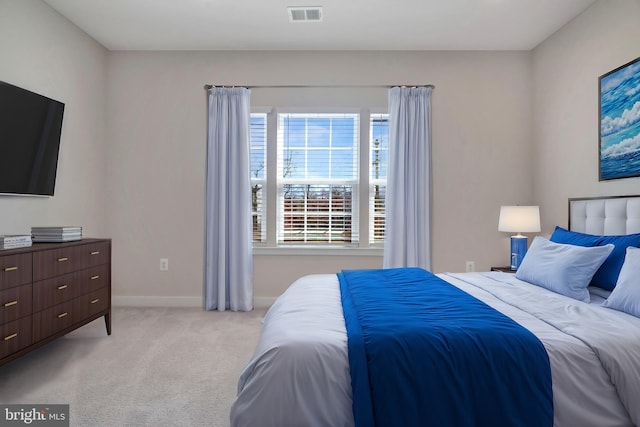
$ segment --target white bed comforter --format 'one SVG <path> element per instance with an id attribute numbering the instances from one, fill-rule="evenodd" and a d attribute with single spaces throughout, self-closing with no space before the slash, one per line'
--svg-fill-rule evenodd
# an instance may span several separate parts
<path id="1" fill-rule="evenodd" d="M 531 331 L 542 341 L 549 355 L 553 382 L 554 427 L 607 427 L 640 426 L 640 319 L 593 304 L 586 304 L 518 280 L 511 273 L 483 273 L 439 274 L 439 276 L 505 314 Z M 231 427 L 300 427 L 307 426 L 350 427 L 354 425 L 351 404 L 351 389 L 347 349 L 347 340 L 337 275 L 308 275 L 296 281 L 273 305 L 265 316 L 263 330 L 254 355 L 242 373 L 238 385 L 238 395 L 231 411 Z"/>

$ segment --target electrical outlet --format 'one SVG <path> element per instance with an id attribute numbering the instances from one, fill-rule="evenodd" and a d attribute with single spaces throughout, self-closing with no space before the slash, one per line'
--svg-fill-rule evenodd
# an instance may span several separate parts
<path id="1" fill-rule="evenodd" d="M 161 271 L 168 271 L 169 267 L 169 265 L 168 258 L 161 258 L 160 261 L 160 267 L 159 267 Z"/>
<path id="2" fill-rule="evenodd" d="M 473 261 L 466 261 L 466 272 L 474 272 L 475 270 L 475 262 Z"/>

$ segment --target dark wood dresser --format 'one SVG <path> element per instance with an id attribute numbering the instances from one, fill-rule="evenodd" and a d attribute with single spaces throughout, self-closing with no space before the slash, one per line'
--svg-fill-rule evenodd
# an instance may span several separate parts
<path id="1" fill-rule="evenodd" d="M 111 335 L 111 239 L 86 238 L 78 241 L 61 243 L 35 243 L 30 247 L 0 251 L 0 365 L 7 363 L 104 315 L 107 335 Z"/>

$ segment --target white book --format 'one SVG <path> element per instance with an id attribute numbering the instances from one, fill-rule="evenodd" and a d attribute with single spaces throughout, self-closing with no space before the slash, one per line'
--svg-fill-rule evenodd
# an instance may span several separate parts
<path id="1" fill-rule="evenodd" d="M 1 249 L 11 249 L 24 247 L 28 247 L 32 246 L 32 242 L 30 241 L 24 241 L 26 242 L 21 242 L 5 243 L 1 245 L 0 246 Z"/>
<path id="2" fill-rule="evenodd" d="M 46 236 L 44 237 L 51 236 L 55 237 L 66 236 L 80 236 L 83 234 L 80 232 L 66 232 L 62 233 L 58 232 L 49 232 L 51 233 L 43 232 L 33 232 L 32 235 L 35 236 Z"/>
<path id="3" fill-rule="evenodd" d="M 82 234 L 82 227 L 74 228 L 67 227 L 65 228 L 38 228 L 32 227 L 31 234 L 52 235 L 76 234 Z"/>
<path id="4" fill-rule="evenodd" d="M 4 243 L 23 242 L 31 242 L 31 236 L 29 235 L 0 235 L 0 243 Z"/>
<path id="5" fill-rule="evenodd" d="M 82 236 L 35 236 L 34 234 L 33 238 L 33 242 L 62 242 L 82 240 Z"/>

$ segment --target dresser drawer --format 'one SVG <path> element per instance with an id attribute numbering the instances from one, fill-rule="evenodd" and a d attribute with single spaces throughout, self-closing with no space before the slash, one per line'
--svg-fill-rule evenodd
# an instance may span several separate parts
<path id="1" fill-rule="evenodd" d="M 78 250 L 80 251 L 82 260 L 83 266 L 91 267 L 99 265 L 108 263 L 110 259 L 110 244 L 107 242 L 103 242 L 99 243 L 96 243 L 78 246 Z"/>
<path id="2" fill-rule="evenodd" d="M 0 325 L 0 359 L 30 345 L 32 341 L 31 317 L 24 317 L 22 319 L 2 325 Z"/>
<path id="3" fill-rule="evenodd" d="M 74 300 L 72 300 L 34 314 L 33 317 L 33 337 L 34 341 L 39 341 L 55 333 L 71 326 L 78 320 L 77 311 L 74 306 Z"/>
<path id="4" fill-rule="evenodd" d="M 109 265 L 101 265 L 99 266 L 90 268 L 77 272 L 80 276 L 81 290 L 81 294 L 89 293 L 100 289 L 106 287 L 109 282 L 109 276 L 110 272 Z"/>
<path id="5" fill-rule="evenodd" d="M 96 314 L 102 312 L 108 308 L 108 290 L 106 287 L 97 291 L 84 295 L 78 299 L 78 313 L 83 319 Z"/>
<path id="6" fill-rule="evenodd" d="M 32 285 L 28 284 L 19 287 L 15 287 L 4 291 L 0 291 L 0 324 L 11 322 L 23 317 L 31 314 L 32 310 Z"/>
<path id="7" fill-rule="evenodd" d="M 36 252 L 33 255 L 33 280 L 38 281 L 73 272 L 82 266 L 81 259 L 82 254 L 77 247 L 66 247 Z"/>
<path id="8" fill-rule="evenodd" d="M 33 288 L 33 312 L 37 312 L 77 297 L 81 295 L 80 278 L 79 273 L 70 273 L 34 283 Z"/>
<path id="9" fill-rule="evenodd" d="M 32 279 L 32 270 L 31 266 L 32 260 L 32 253 L 26 253 L 28 254 L 23 254 L 0 256 L 0 290 L 6 289 L 24 284 L 30 283 Z"/>

